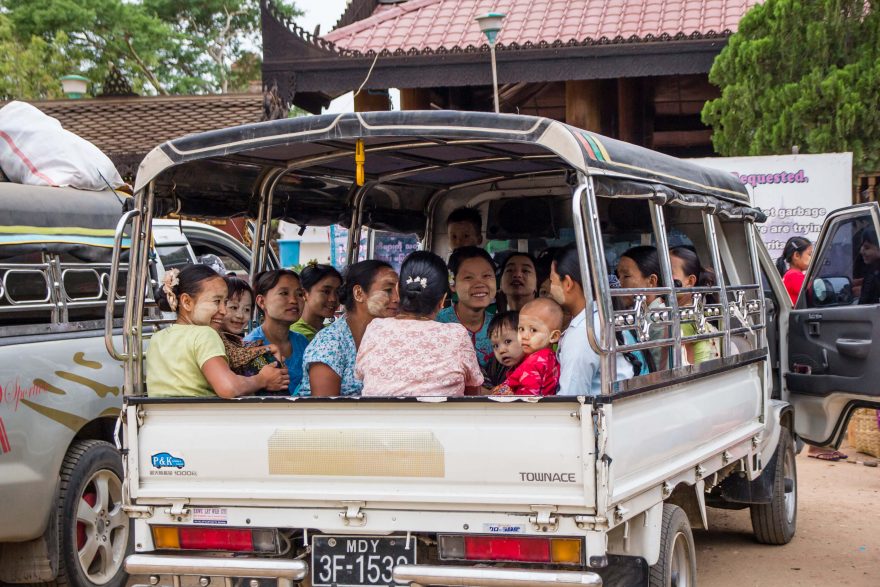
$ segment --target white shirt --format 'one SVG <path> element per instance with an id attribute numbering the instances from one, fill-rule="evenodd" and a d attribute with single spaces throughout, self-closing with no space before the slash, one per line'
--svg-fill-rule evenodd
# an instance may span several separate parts
<path id="1" fill-rule="evenodd" d="M 578 315 L 574 317 L 559 343 L 560 378 L 558 395 L 599 395 L 601 391 L 600 357 L 589 345 L 585 323 L 586 317 L 586 310 L 582 310 Z M 632 365 L 618 352 L 616 359 L 616 381 L 633 377 Z M 599 332 L 598 313 L 593 311 L 594 329 Z"/>

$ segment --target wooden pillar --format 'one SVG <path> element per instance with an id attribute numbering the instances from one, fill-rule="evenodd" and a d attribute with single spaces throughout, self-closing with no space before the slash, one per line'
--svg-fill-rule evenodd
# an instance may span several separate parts
<path id="1" fill-rule="evenodd" d="M 602 80 L 566 80 L 565 85 L 565 122 L 573 126 L 594 132 L 601 133 L 603 124 L 602 109 L 603 95 Z"/>
<path id="2" fill-rule="evenodd" d="M 644 145 L 644 113 L 643 94 L 640 90 L 640 80 L 635 78 L 618 78 L 617 83 L 617 117 L 618 121 L 617 136 L 620 140 L 639 145 Z"/>
<path id="3" fill-rule="evenodd" d="M 409 89 L 400 89 L 400 110 L 431 110 L 430 88 L 411 88 Z"/>
<path id="4" fill-rule="evenodd" d="M 391 110 L 390 98 L 386 92 L 381 93 L 377 90 L 369 91 L 362 89 L 360 93 L 355 96 L 354 101 L 354 108 L 355 112 L 386 111 Z"/>

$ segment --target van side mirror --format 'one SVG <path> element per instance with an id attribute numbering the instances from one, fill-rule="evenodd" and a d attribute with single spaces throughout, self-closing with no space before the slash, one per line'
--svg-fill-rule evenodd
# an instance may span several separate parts
<path id="1" fill-rule="evenodd" d="M 808 297 L 811 306 L 823 306 L 844 305 L 852 303 L 853 299 L 852 283 L 848 277 L 842 276 L 840 277 L 823 277 L 814 279 L 811 283 L 808 289 Z"/>

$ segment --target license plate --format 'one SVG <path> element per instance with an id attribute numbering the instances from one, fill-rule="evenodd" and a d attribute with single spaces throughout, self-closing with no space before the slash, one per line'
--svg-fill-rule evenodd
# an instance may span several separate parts
<path id="1" fill-rule="evenodd" d="M 387 537 L 362 537 L 314 536 L 312 542 L 312 587 L 358 587 L 365 586 L 374 587 L 381 586 L 392 587 L 400 584 L 393 581 L 392 572 L 395 566 L 416 563 L 415 541 L 410 541 L 410 548 L 406 549 L 406 538 L 397 536 Z"/>

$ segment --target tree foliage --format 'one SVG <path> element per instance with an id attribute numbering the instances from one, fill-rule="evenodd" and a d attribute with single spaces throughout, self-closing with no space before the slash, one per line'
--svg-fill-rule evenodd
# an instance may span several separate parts
<path id="1" fill-rule="evenodd" d="M 713 142 L 716 150 L 723 155 L 757 155 L 790 153 L 793 145 L 808 153 L 852 151 L 856 174 L 880 171 L 880 0 L 767 0 L 749 11 L 740 22 L 739 29 L 715 61 L 709 75 L 710 81 L 721 88 L 721 97 L 706 103 L 702 115 L 703 121 L 713 127 Z"/>
<path id="2" fill-rule="evenodd" d="M 10 26 L 10 38 L 24 44 L 40 40 L 48 46 L 40 49 L 54 54 L 55 59 L 73 67 L 65 73 L 81 73 L 98 85 L 114 65 L 130 80 L 135 91 L 141 93 L 180 94 L 237 91 L 245 89 L 250 76 L 259 76 L 260 56 L 260 15 L 259 0 L 56 0 L 0 0 L 0 5 Z M 284 13 L 290 16 L 298 14 L 291 1 L 274 3 Z M 20 98 L 49 98 L 49 92 L 37 91 L 33 94 L 23 93 Z"/>
<path id="3" fill-rule="evenodd" d="M 60 33 L 49 41 L 36 37 L 25 39 L 19 39 L 13 34 L 12 25 L 7 16 L 0 14 L 0 99 L 9 100 L 18 97 L 38 96 L 48 98 L 60 98 L 62 94 L 59 78 L 73 70 L 74 66 L 59 49 L 67 44 L 66 34 Z"/>

